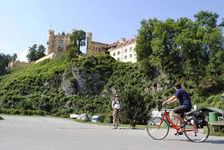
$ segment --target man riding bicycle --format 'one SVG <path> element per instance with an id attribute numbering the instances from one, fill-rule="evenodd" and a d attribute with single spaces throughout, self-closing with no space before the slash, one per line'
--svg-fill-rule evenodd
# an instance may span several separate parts
<path id="1" fill-rule="evenodd" d="M 178 99 L 179 101 L 180 106 L 177 107 L 173 109 L 172 114 L 175 118 L 177 118 L 180 124 L 180 129 L 183 125 L 183 121 L 184 122 L 183 118 L 183 114 L 190 111 L 192 107 L 191 100 L 189 94 L 181 87 L 181 83 L 180 82 L 176 82 L 174 85 L 174 87 L 176 91 L 176 93 L 166 101 L 164 101 L 162 105 L 169 104 L 176 102 Z"/>

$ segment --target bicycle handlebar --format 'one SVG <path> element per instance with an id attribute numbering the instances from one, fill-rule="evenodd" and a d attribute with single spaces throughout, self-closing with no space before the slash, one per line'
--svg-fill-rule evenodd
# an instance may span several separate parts
<path id="1" fill-rule="evenodd" d="M 158 100 L 156 103 L 157 106 L 158 104 L 158 110 L 160 111 L 161 110 L 163 105 L 162 106 L 163 102 L 162 100 Z M 165 105 L 170 105 L 166 103 Z"/>
<path id="2" fill-rule="evenodd" d="M 159 112 L 162 108 L 162 105 L 163 101 L 160 100 L 155 103 L 159 106 L 158 107 Z"/>

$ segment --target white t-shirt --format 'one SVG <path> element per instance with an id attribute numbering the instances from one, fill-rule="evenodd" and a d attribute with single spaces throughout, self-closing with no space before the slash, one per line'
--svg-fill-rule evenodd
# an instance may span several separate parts
<path id="1" fill-rule="evenodd" d="M 114 108 L 116 109 L 120 109 L 120 100 L 114 100 Z"/>

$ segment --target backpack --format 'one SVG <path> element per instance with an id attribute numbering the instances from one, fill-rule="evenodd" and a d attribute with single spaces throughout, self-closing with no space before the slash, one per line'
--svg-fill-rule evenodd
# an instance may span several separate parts
<path id="1" fill-rule="evenodd" d="M 207 125 L 206 117 L 202 111 L 201 110 L 199 111 L 194 112 L 193 116 L 194 114 L 194 118 L 193 121 L 194 119 L 194 124 L 195 124 L 197 128 L 202 128 L 206 125 Z"/>

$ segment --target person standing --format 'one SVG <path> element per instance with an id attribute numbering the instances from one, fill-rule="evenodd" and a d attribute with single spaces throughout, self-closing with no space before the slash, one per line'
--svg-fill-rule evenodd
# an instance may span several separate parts
<path id="1" fill-rule="evenodd" d="M 113 116 L 113 125 L 114 127 L 112 128 L 116 129 L 119 128 L 120 130 L 119 121 L 120 114 L 121 108 L 121 103 L 119 95 L 115 95 L 115 99 L 113 100 L 112 101 Z"/>

